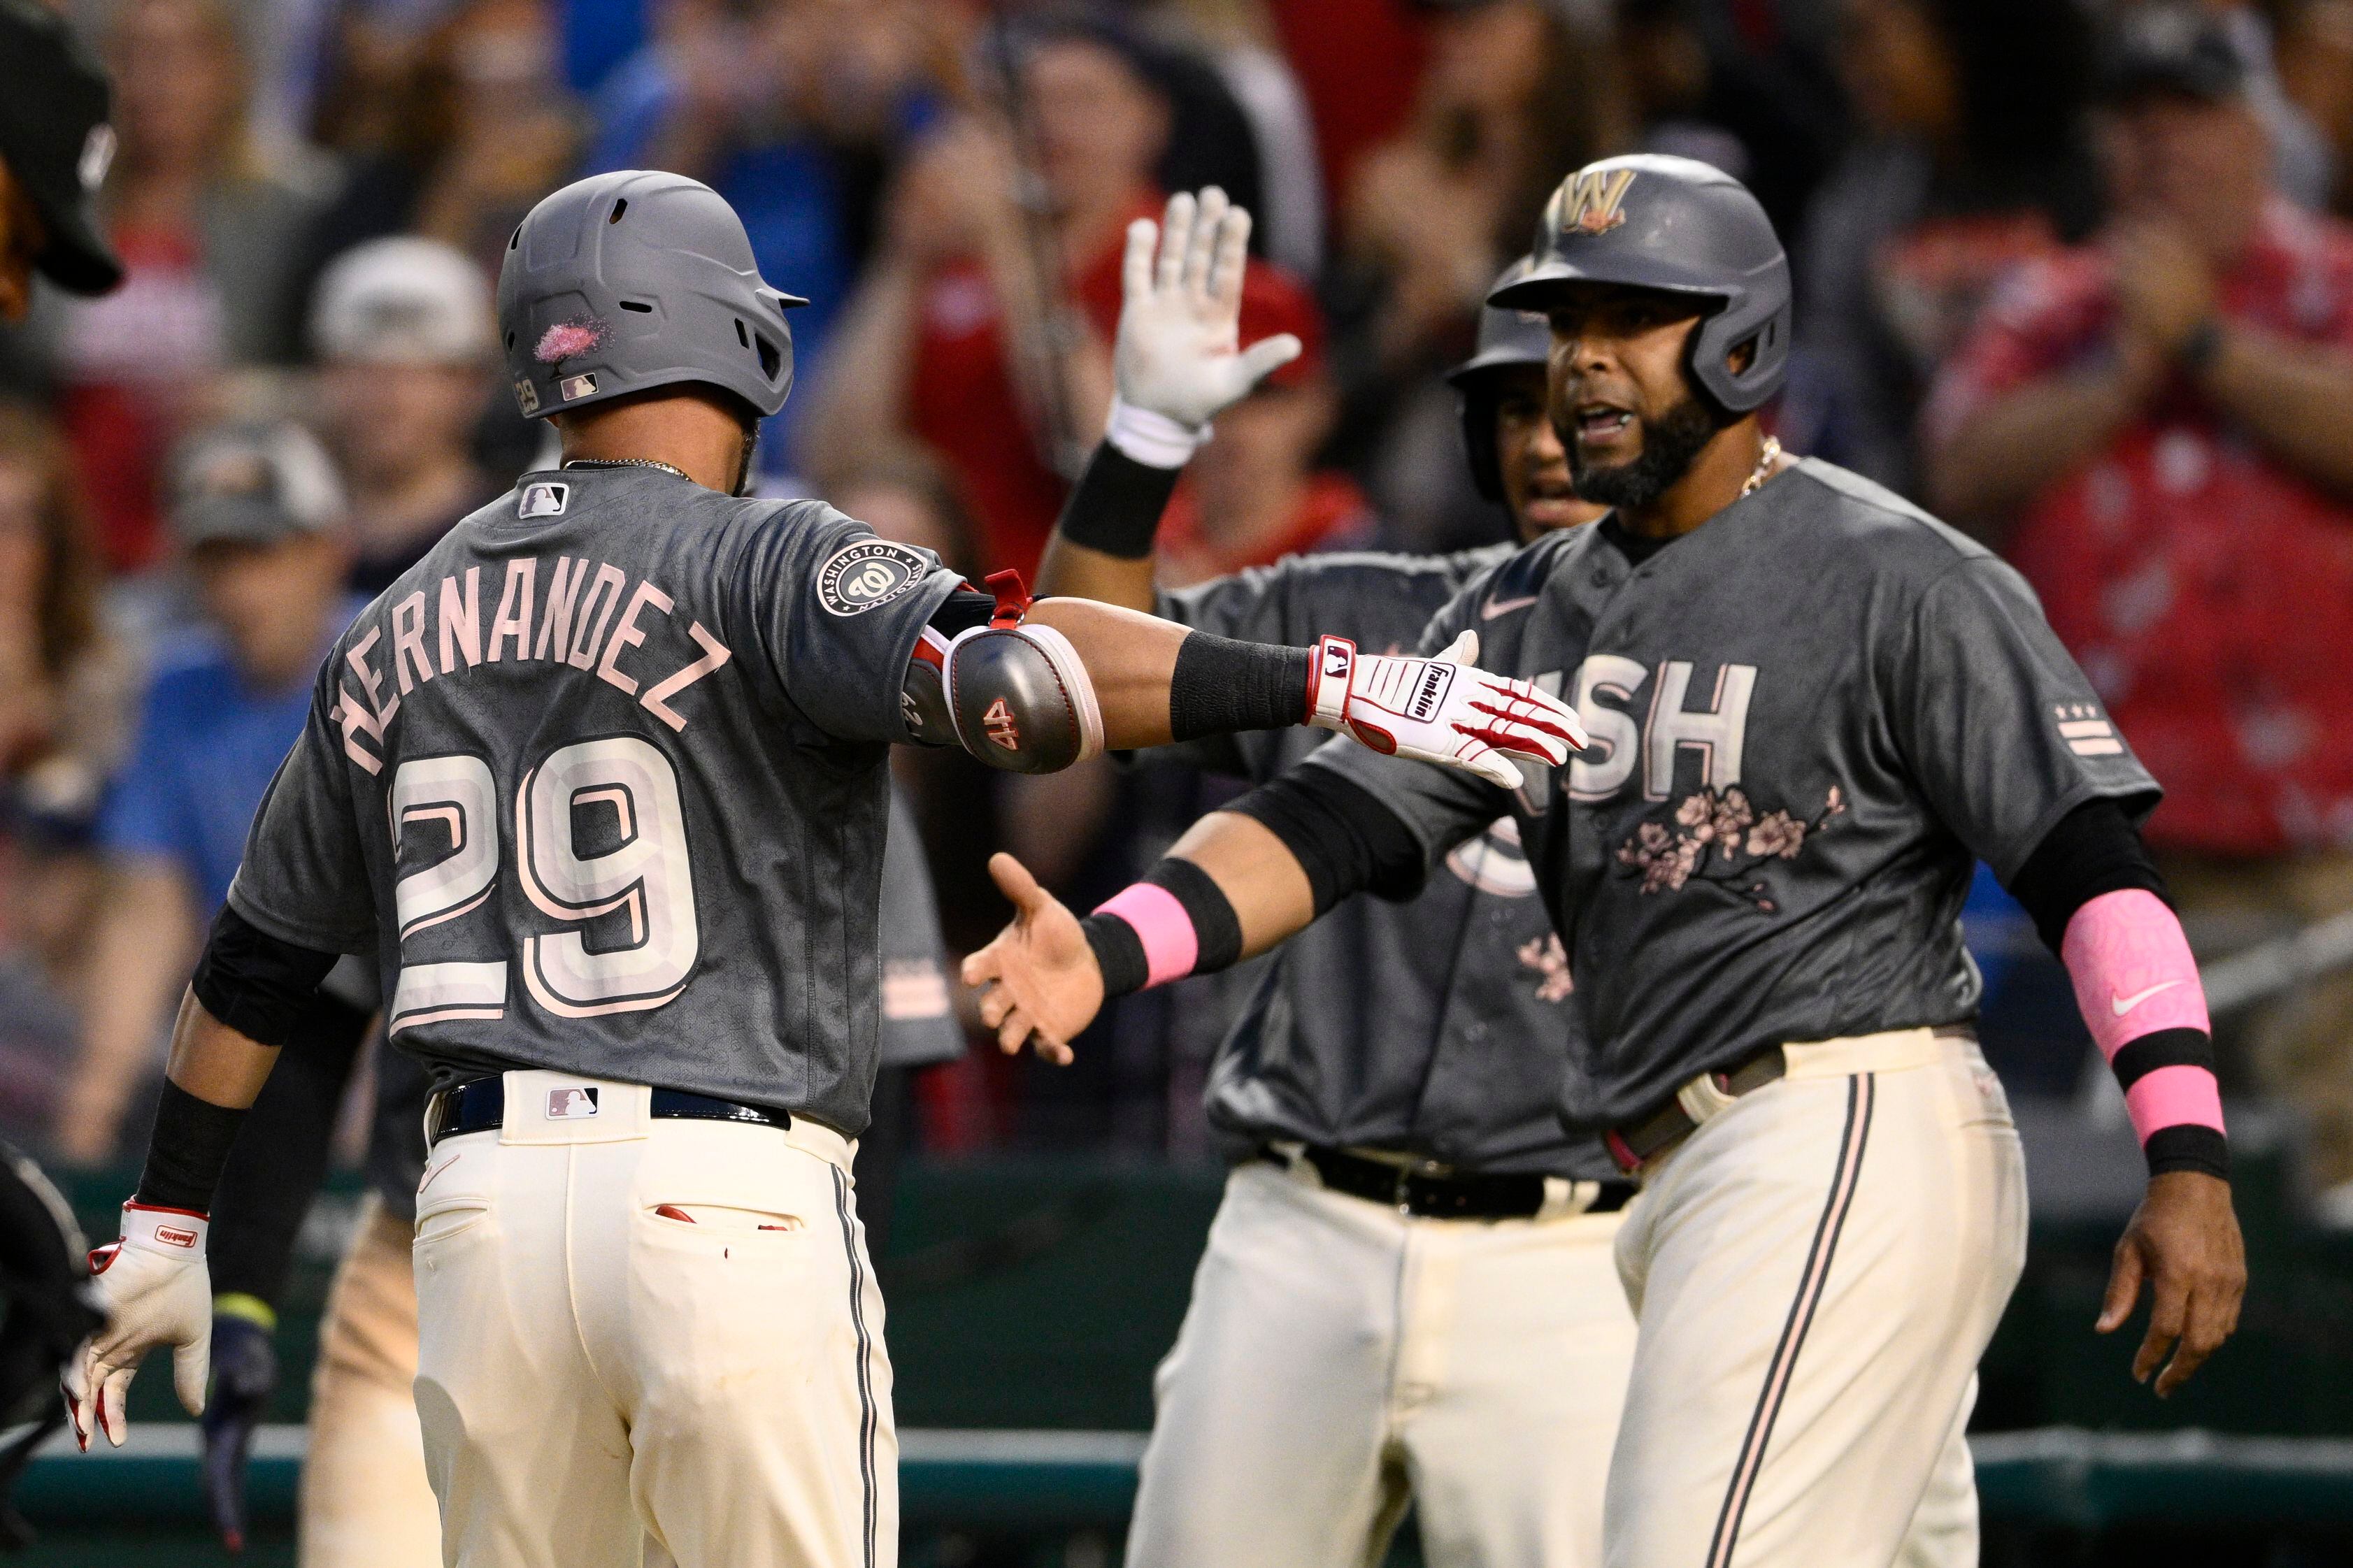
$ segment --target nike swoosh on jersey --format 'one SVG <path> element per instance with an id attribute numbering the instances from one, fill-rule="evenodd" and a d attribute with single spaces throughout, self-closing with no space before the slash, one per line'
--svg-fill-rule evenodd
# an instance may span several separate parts
<path id="1" fill-rule="evenodd" d="M 1531 605 L 1537 602 L 1537 595 L 1507 600 L 1490 600 L 1481 606 L 1481 619 L 1491 620 L 1499 616 Z"/>
<path id="2" fill-rule="evenodd" d="M 2111 1005 L 2114 1016 L 2120 1018 L 2126 1016 L 2143 1002 L 2162 992 L 2183 984 L 2181 980 L 2176 979 L 2153 985 L 2128 997 L 2117 997 L 2112 992 Z"/>

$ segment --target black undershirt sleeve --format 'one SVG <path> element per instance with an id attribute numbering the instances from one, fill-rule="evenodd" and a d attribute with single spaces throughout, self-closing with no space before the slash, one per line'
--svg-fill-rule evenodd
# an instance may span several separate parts
<path id="1" fill-rule="evenodd" d="M 283 1047 L 301 1039 L 317 989 L 341 955 L 293 944 L 266 933 L 226 904 L 215 921 L 191 984 L 197 1000 L 215 1019 L 263 1046 Z"/>
<path id="2" fill-rule="evenodd" d="M 1419 891 L 1429 870 L 1419 842 L 1406 824 L 1377 796 L 1329 768 L 1294 768 L 1222 807 L 1261 823 L 1289 848 L 1308 878 L 1318 918 L 1356 891 L 1370 891 L 1385 899 L 1407 899 Z"/>
<path id="3" fill-rule="evenodd" d="M 2105 797 L 2087 802 L 2068 813 L 2046 834 L 2010 881 L 2008 890 L 2028 912 L 2046 947 L 2059 954 L 2066 928 L 2075 912 L 2093 899 L 2110 892 L 2138 889 L 2167 899 L 2167 889 L 2137 830 L 2116 800 Z"/>

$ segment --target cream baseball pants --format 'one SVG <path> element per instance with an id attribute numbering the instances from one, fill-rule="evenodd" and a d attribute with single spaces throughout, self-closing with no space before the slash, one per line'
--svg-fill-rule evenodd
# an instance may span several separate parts
<path id="1" fill-rule="evenodd" d="M 1649 1167 L 1617 1241 L 1619 1268 L 1641 1327 L 1604 1509 L 1608 1568 L 1875 1568 L 1898 1561 L 1973 1561 L 1976 1531 L 1963 1447 L 1955 1457 L 1979 1359 L 2022 1268 L 2028 1224 L 2023 1160 L 2002 1089 L 1970 1038 L 1925 1029 L 1788 1047 L 1788 1076 L 1737 1100 Z M 1915 1519 L 1931 1545 L 1906 1547 Z"/>
<path id="2" fill-rule="evenodd" d="M 416 1399 L 448 1568 L 633 1568 L 663 1553 L 683 1568 L 891 1568 L 897 1559 L 896 1442 L 881 1302 L 852 1201 L 849 1143 L 828 1130 L 649 1118 L 647 1089 L 549 1072 L 508 1071 L 501 1130 L 447 1138 L 432 1148 L 419 1192 L 414 1263 L 420 1321 Z"/>
<path id="3" fill-rule="evenodd" d="M 1635 1335 L 1611 1260 L 1618 1213 L 1487 1222 L 1419 1217 L 1324 1188 L 1308 1164 L 1288 1169 L 1256 1162 L 1230 1173 L 1178 1338 L 1155 1376 L 1156 1414 L 1124 1558 L 1131 1568 L 1346 1568 L 1380 1562 L 1409 1497 L 1415 1502 L 1426 1557 L 1436 1568 L 1532 1568 L 1599 1563 L 1604 1482 Z"/>

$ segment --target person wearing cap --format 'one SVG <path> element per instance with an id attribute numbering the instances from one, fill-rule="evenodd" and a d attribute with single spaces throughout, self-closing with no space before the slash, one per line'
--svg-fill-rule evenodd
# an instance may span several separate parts
<path id="1" fill-rule="evenodd" d="M 131 755 L 110 788 L 98 835 L 108 869 L 89 962 L 94 984 L 84 1015 L 83 1045 L 60 1108 L 55 1142 L 61 1158 L 79 1165 L 101 1163 L 117 1151 L 126 1106 L 157 1067 L 153 1052 L 205 927 L 226 898 L 252 816 L 278 764 L 307 719 L 319 657 L 358 606 L 343 589 L 349 559 L 343 499 L 326 452 L 299 425 L 227 426 L 193 438 L 175 459 L 170 517 L 174 539 L 196 592 L 202 625 L 159 652 L 148 680 Z M 356 1031 L 365 1017 L 328 998 L 321 1009 L 343 1008 L 330 1026 Z"/>
<path id="2" fill-rule="evenodd" d="M 449 527 L 498 492 L 498 487 L 478 468 L 468 448 L 471 431 L 489 395 L 496 350 L 488 283 L 476 265 L 456 248 L 430 238 L 402 237 L 367 241 L 343 253 L 322 273 L 313 299 L 310 332 L 320 372 L 327 439 L 348 489 L 355 551 L 351 587 L 373 597 L 424 555 Z"/>
<path id="3" fill-rule="evenodd" d="M 101 234 L 92 211 L 90 200 L 107 174 L 115 144 L 109 121 L 110 89 L 106 76 L 60 14 L 32 0 L 0 0 L 0 321 L 21 322 L 30 309 L 35 272 L 71 293 L 93 297 L 116 288 L 123 268 Z"/>
<path id="4" fill-rule="evenodd" d="M 2273 185 L 2271 153 L 2224 28 L 2197 7 L 2157 6 L 2133 14 L 2113 40 L 2105 92 L 2115 219 L 2095 242 L 2027 268 L 2011 282 L 1941 376 L 1924 428 L 1940 502 L 2000 545 L 2040 594 L 2053 627 L 2094 679 L 2114 721 L 2167 791 L 2147 830 L 2196 947 L 2207 958 L 2353 907 L 2353 226 L 2296 209 Z M 2309 1170 L 2326 1217 L 2353 1226 L 2353 977 L 2337 976 L 2227 1019 L 2220 1045 L 2255 1085 L 2291 1100 L 2307 1120 Z"/>

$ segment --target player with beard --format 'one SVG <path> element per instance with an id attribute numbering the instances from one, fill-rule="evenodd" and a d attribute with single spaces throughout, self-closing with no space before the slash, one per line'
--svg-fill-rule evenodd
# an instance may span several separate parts
<path id="1" fill-rule="evenodd" d="M 1193 827 L 1147 879 L 1080 921 L 1002 856 L 993 868 L 1018 909 L 1012 925 L 965 966 L 1002 1045 L 1061 1054 L 1106 998 L 1275 947 L 1356 891 L 1411 892 L 1451 849 L 1511 815 L 1577 980 L 1559 1112 L 1570 1131 L 1600 1135 L 1640 1189 L 1619 1232 L 1616 1261 L 1640 1330 L 1603 1510 L 1611 1568 L 1749 1568 L 1894 1562 L 1968 1400 L 1975 1366 L 2023 1265 L 2024 1168 L 2003 1093 L 1973 1038 L 1979 988 L 1957 921 L 1975 857 L 1988 860 L 2069 968 L 2085 1019 L 2124 1087 L 2151 1178 L 2118 1248 L 2098 1328 L 2120 1327 L 2147 1285 L 2153 1308 L 2133 1373 L 2169 1394 L 2233 1331 L 2245 1278 L 2202 992 L 2136 826 L 2158 795 L 2015 572 L 1898 497 L 1831 465 L 1782 455 L 1756 416 L 1781 384 L 1790 332 L 1787 262 L 1767 218 L 1737 181 L 1693 161 L 1640 154 L 1589 165 L 1563 183 L 1540 226 L 1535 267 L 1490 300 L 1548 315 L 1551 406 L 1580 495 L 1615 508 L 1600 523 L 1546 535 L 1470 583 L 1423 633 L 1430 647 L 1476 626 L 1488 661 L 1568 697 L 1593 742 L 1558 778 L 1532 774 L 1515 790 L 1422 776 L 1377 755 L 1326 749 Z"/>

